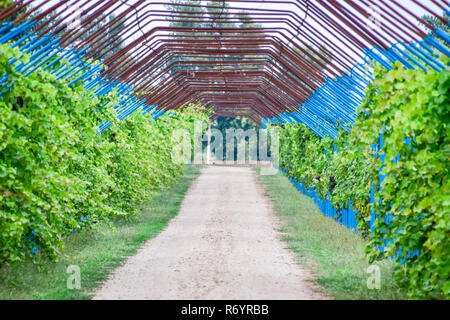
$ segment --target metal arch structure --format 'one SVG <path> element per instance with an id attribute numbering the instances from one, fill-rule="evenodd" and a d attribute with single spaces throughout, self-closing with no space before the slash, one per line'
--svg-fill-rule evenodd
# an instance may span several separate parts
<path id="1" fill-rule="evenodd" d="M 420 17 L 408 5 L 413 5 L 444 23 L 448 24 L 442 13 L 449 12 L 449 0 L 391 0 L 387 1 L 365 0 L 265 0 L 201 0 L 193 4 L 176 4 L 177 10 L 171 11 L 165 7 L 169 2 L 141 0 L 60 0 L 56 1 L 25 0 L 12 3 L 0 13 L 0 43 L 8 43 L 31 55 L 30 62 L 17 64 L 16 68 L 26 76 L 40 68 L 48 69 L 63 57 L 71 63 L 50 71 L 70 85 L 83 81 L 86 89 L 92 89 L 98 95 L 104 95 L 116 88 L 121 101 L 115 108 L 120 120 L 135 112 L 147 114 L 154 118 L 192 103 L 200 103 L 214 110 L 212 119 L 222 116 L 246 116 L 264 127 L 267 123 L 290 122 L 302 122 L 322 137 L 328 135 L 335 138 L 339 127 L 349 130 L 356 117 L 356 107 L 363 101 L 365 88 L 372 79 L 371 61 L 376 61 L 388 69 L 396 62 L 402 63 L 405 68 L 442 71 L 448 68 L 437 59 L 438 54 L 450 55 L 449 47 L 450 37 L 445 31 L 435 28 Z M 4 91 L 13 84 L 5 74 L 0 82 Z M 440 39 L 427 35 L 419 23 L 433 31 Z M 100 19 L 115 13 L 115 17 L 103 24 Z M 376 8 L 376 29 L 368 22 L 373 22 L 373 8 Z M 105 130 L 111 123 L 100 123 L 99 131 Z M 206 10 L 208 14 L 199 14 L 199 9 Z M 229 14 L 224 14 L 224 2 Z M 93 63 L 92 58 L 101 62 Z"/>

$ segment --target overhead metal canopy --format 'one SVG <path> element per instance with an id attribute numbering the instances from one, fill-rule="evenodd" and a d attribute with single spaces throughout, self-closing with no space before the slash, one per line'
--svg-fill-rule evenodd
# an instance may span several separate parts
<path id="1" fill-rule="evenodd" d="M 149 113 L 155 118 L 165 112 L 182 107 L 193 102 L 214 108 L 213 119 L 222 116 L 245 116 L 264 126 L 269 122 L 303 122 L 321 136 L 327 134 L 335 138 L 338 125 L 347 130 L 356 117 L 356 107 L 362 102 L 365 87 L 372 78 L 371 61 L 376 60 L 388 69 L 397 60 L 407 68 L 444 70 L 448 68 L 436 59 L 438 53 L 450 56 L 449 48 L 425 32 L 424 25 L 449 43 L 449 35 L 431 25 L 419 16 L 420 11 L 448 24 L 442 13 L 449 10 L 449 0 L 335 0 L 261 1 L 247 0 L 225 1 L 221 0 L 195 1 L 191 4 L 177 3 L 175 7 L 167 8 L 167 2 L 140 0 L 70 0 L 52 1 L 30 0 L 14 3 L 0 13 L 0 21 L 5 21 L 0 28 L 0 43 L 14 40 L 13 45 L 33 55 L 31 61 L 19 67 L 26 75 L 40 67 L 46 67 L 50 57 L 63 56 L 71 61 L 70 68 L 55 71 L 56 75 L 72 84 L 81 80 L 98 94 L 105 94 L 117 87 L 122 101 L 116 108 L 119 118 L 123 119 L 134 112 Z M 104 65 L 97 65 L 87 61 L 91 58 L 98 59 Z M 107 128 L 108 122 L 100 125 L 100 130 Z M 110 14 L 115 14 L 114 18 L 104 21 Z M 2 80 L 5 87 L 7 77 Z"/>

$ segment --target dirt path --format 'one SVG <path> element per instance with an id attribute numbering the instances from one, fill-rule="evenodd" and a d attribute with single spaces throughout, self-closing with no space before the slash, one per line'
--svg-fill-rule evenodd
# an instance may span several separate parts
<path id="1" fill-rule="evenodd" d="M 324 297 L 313 291 L 308 272 L 295 263 L 294 255 L 286 249 L 277 230 L 277 222 L 269 203 L 257 181 L 256 173 L 249 168 L 211 166 L 203 169 L 202 174 L 193 184 L 186 195 L 178 215 L 161 234 L 146 243 L 135 256 L 131 257 L 123 266 L 116 269 L 105 284 L 96 294 L 94 299 L 320 299 Z"/>

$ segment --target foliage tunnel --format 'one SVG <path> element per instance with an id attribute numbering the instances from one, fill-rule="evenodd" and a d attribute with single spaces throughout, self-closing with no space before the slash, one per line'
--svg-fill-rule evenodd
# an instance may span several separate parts
<path id="1" fill-rule="evenodd" d="M 280 166 L 285 172 L 339 212 L 351 206 L 357 213 L 358 232 L 369 241 L 367 251 L 371 259 L 393 257 L 398 260 L 398 280 L 406 286 L 411 297 L 430 298 L 448 298 L 450 294 L 449 139 L 449 43 L 448 24 L 449 2 L 445 0 L 374 1 L 370 0 L 309 1 L 203 0 L 180 1 L 70 0 L 54 1 L 0 1 L 0 66 L 1 70 L 0 107 L 0 264 L 41 256 L 56 259 L 63 247 L 63 238 L 75 230 L 93 226 L 97 221 L 136 213 L 136 208 L 156 190 L 164 190 L 182 173 L 182 167 L 171 160 L 172 141 L 168 138 L 178 128 L 192 129 L 193 120 L 215 120 L 221 117 L 246 117 L 261 127 L 281 132 Z"/>

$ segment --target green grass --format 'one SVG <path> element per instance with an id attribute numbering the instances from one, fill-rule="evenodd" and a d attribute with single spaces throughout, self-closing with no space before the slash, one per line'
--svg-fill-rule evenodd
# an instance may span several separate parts
<path id="1" fill-rule="evenodd" d="M 365 258 L 364 249 L 367 242 L 350 230 L 331 219 L 324 216 L 312 200 L 297 190 L 283 174 L 279 173 L 275 175 L 259 175 L 260 180 L 266 191 L 266 195 L 273 201 L 275 211 L 279 215 L 282 227 L 283 239 L 291 250 L 295 252 L 299 263 L 306 266 L 311 270 L 317 282 L 320 286 L 319 290 L 332 298 L 339 299 L 404 299 L 406 293 L 392 282 L 394 262 L 387 260 L 374 263 L 381 269 L 381 289 L 368 289 L 367 282 L 369 275 L 367 271 L 369 264 Z"/>
<path id="2" fill-rule="evenodd" d="M 193 166 L 187 169 L 185 175 L 171 188 L 153 196 L 150 203 L 144 208 L 139 216 L 134 218 L 117 220 L 110 225 L 101 224 L 93 230 L 72 235 L 66 239 L 66 253 L 58 262 L 45 264 L 45 270 L 41 270 L 30 262 L 25 262 L 17 265 L 0 268 L 0 299 L 53 299 L 57 300 L 78 299 L 89 299 L 92 293 L 107 277 L 112 270 L 117 267 L 129 256 L 135 254 L 138 248 L 147 240 L 154 237 L 164 229 L 168 223 L 178 212 L 185 193 L 194 179 L 198 176 L 200 171 L 199 167 Z M 81 273 L 81 290 L 68 290 L 66 283 L 69 276 L 66 272 L 69 265 L 76 265 L 80 267 Z"/>

